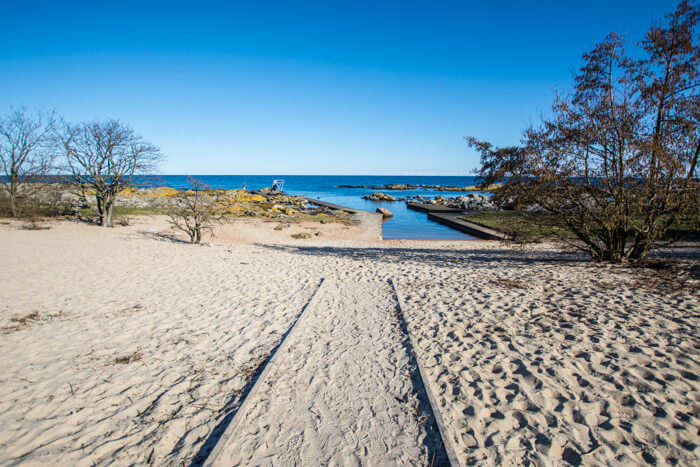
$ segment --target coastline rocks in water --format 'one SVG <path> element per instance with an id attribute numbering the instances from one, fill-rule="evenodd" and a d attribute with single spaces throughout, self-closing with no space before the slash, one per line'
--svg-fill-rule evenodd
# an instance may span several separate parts
<path id="1" fill-rule="evenodd" d="M 363 200 L 364 199 L 372 201 L 396 201 L 395 197 L 390 195 L 378 192 L 374 193 L 370 194 L 372 195 L 367 195 L 363 196 Z"/>
<path id="2" fill-rule="evenodd" d="M 388 209 L 384 208 L 377 208 L 376 212 L 379 213 L 381 213 L 384 218 L 393 217 L 393 215 Z"/>
<path id="3" fill-rule="evenodd" d="M 436 205 L 459 209 L 482 211 L 493 211 L 498 210 L 498 206 L 486 195 L 478 193 L 471 193 L 465 196 L 450 197 L 446 198 L 442 196 L 438 196 L 433 199 L 418 196 L 408 197 L 408 200 L 430 205 Z"/>
<path id="4" fill-rule="evenodd" d="M 435 185 L 413 184 L 397 184 L 375 185 L 352 185 L 342 184 L 335 187 L 340 188 L 370 189 L 387 190 L 395 190 L 404 191 L 408 190 L 421 189 L 443 191 L 463 192 L 476 191 L 494 191 L 500 187 L 500 184 L 495 184 L 484 187 L 480 185 L 464 186 L 451 186 Z"/>

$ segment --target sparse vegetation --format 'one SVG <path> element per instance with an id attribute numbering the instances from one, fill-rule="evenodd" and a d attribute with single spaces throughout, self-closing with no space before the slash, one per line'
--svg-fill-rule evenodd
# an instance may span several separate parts
<path id="1" fill-rule="evenodd" d="M 22 224 L 21 229 L 24 230 L 36 231 L 39 230 L 47 230 L 51 227 L 40 223 L 37 219 L 33 218 L 30 218 L 28 222 Z"/>
<path id="2" fill-rule="evenodd" d="M 130 363 L 142 360 L 142 354 L 138 351 L 133 353 L 121 356 L 115 358 L 114 363 L 117 364 L 130 364 Z"/>
<path id="3" fill-rule="evenodd" d="M 129 216 L 121 216 L 117 218 L 117 221 L 118 225 L 123 226 L 128 226 L 132 224 L 132 218 Z"/>
<path id="4" fill-rule="evenodd" d="M 34 311 L 26 315 L 18 317 L 14 317 L 10 319 L 11 324 L 8 326 L 2 328 L 3 333 L 7 334 L 13 332 L 23 329 L 31 324 L 40 320 L 40 315 L 38 311 Z"/>
<path id="5" fill-rule="evenodd" d="M 190 189 L 180 191 L 177 195 L 175 205 L 168 211 L 169 221 L 172 228 L 186 233 L 190 239 L 190 243 L 197 244 L 201 243 L 202 235 L 207 232 L 212 232 L 214 224 L 221 220 L 222 213 L 220 198 L 220 194 L 193 178 L 189 178 Z"/>
<path id="6" fill-rule="evenodd" d="M 296 233 L 291 235 L 292 238 L 297 239 L 306 239 L 311 238 L 311 234 L 307 232 L 299 232 L 301 233 Z"/>
<path id="7" fill-rule="evenodd" d="M 518 211 L 485 211 L 478 214 L 461 216 L 458 218 L 499 231 L 510 236 L 514 243 L 526 243 L 552 240 L 573 239 L 573 233 L 567 229 L 565 224 L 558 216 L 551 214 L 543 214 Z"/>

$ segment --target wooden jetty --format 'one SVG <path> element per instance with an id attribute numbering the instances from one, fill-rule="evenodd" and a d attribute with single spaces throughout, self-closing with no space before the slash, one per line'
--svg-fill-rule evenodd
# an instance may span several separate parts
<path id="1" fill-rule="evenodd" d="M 437 213 L 460 212 L 460 213 L 465 211 L 459 208 L 453 208 L 445 206 L 427 204 L 408 202 L 406 204 L 407 208 L 417 211 L 429 213 L 437 212 Z"/>
<path id="2" fill-rule="evenodd" d="M 368 211 L 363 211 L 346 207 L 344 206 L 338 205 L 315 199 L 307 197 L 303 197 L 308 203 L 329 208 L 330 209 L 343 211 L 352 214 L 357 214 L 361 212 L 366 212 Z"/>
<path id="3" fill-rule="evenodd" d="M 495 230 L 468 221 L 458 218 L 465 213 L 452 213 L 428 213 L 428 219 L 432 220 L 477 237 L 490 240 L 508 240 L 509 236 Z"/>
<path id="4" fill-rule="evenodd" d="M 413 203 L 409 202 L 406 206 L 410 209 L 427 213 L 429 219 L 455 229 L 483 239 L 494 240 L 508 240 L 510 237 L 498 231 L 458 218 L 470 212 L 463 209 L 429 204 Z"/>

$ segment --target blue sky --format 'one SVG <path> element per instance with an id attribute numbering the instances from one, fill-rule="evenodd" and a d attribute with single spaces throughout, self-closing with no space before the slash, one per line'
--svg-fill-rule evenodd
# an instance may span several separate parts
<path id="1" fill-rule="evenodd" d="M 118 117 L 147 139 L 160 146 L 167 159 L 160 171 L 167 174 L 469 174 L 478 164 L 478 156 L 464 144 L 463 136 L 472 135 L 503 145 L 517 143 L 522 129 L 550 107 L 555 88 L 567 89 L 584 53 L 614 30 L 634 41 L 641 39 L 651 23 L 675 9 L 676 1 L 619 1 L 367 2 L 203 2 L 48 2 L 3 0 L 0 18 L 0 113 L 6 114 L 12 106 L 55 110 L 70 121 Z"/>

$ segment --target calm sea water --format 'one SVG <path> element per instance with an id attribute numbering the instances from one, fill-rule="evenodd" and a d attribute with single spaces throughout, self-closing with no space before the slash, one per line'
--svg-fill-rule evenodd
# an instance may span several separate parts
<path id="1" fill-rule="evenodd" d="M 476 238 L 427 219 L 427 214 L 407 209 L 404 202 L 374 202 L 363 200 L 362 196 L 380 190 L 352 188 L 338 188 L 337 185 L 372 185 L 401 184 L 455 186 L 474 186 L 478 181 L 476 177 L 468 176 L 310 176 L 288 175 L 200 175 L 192 177 L 216 189 L 233 189 L 242 188 L 244 183 L 247 189 L 260 189 L 271 186 L 274 179 L 284 179 L 284 192 L 290 195 L 305 196 L 349 207 L 373 212 L 379 207 L 385 207 L 393 213 L 394 217 L 384 221 L 383 234 L 384 239 L 448 239 L 471 240 Z M 412 195 L 452 197 L 462 195 L 467 192 L 440 192 L 430 189 L 417 189 L 404 191 L 383 191 L 397 197 L 402 197 Z M 187 178 L 182 175 L 165 175 L 160 177 L 163 184 L 175 188 L 187 187 Z"/>

